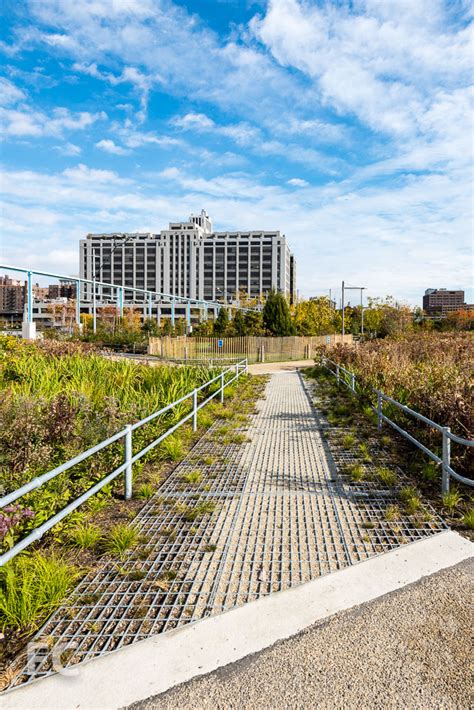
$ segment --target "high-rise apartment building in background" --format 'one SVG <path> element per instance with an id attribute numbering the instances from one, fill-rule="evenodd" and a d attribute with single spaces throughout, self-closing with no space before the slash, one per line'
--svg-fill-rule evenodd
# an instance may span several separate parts
<path id="1" fill-rule="evenodd" d="M 449 290 L 444 288 L 436 289 L 431 288 L 426 290 L 423 299 L 423 309 L 428 316 L 433 316 L 437 315 L 442 316 L 448 313 L 466 309 L 471 309 L 471 306 L 465 303 L 465 294 L 463 290 Z"/>
<path id="2" fill-rule="evenodd" d="M 193 299 L 212 301 L 237 302 L 243 295 L 257 299 L 274 288 L 293 300 L 296 291 L 294 258 L 290 252 L 285 236 L 278 231 L 247 231 L 215 232 L 208 214 L 203 209 L 199 215 L 191 215 L 187 222 L 170 223 L 169 228 L 158 233 L 90 234 L 80 242 L 80 276 L 84 278 Z M 126 303 L 138 299 L 129 292 L 125 292 Z M 105 298 L 114 296 L 105 286 L 101 294 Z M 90 287 L 85 294 L 90 300 Z"/>

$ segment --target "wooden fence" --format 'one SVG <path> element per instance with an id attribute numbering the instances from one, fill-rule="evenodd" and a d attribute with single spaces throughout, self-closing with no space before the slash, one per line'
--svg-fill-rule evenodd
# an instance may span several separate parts
<path id="1" fill-rule="evenodd" d="M 305 336 L 275 337 L 250 336 L 217 338 L 184 336 L 178 337 L 151 337 L 149 341 L 148 352 L 152 355 L 158 356 L 164 359 L 181 361 L 194 360 L 202 361 L 215 360 L 233 361 L 248 358 L 249 362 L 265 362 L 307 359 L 311 359 L 314 355 L 317 347 L 324 344 L 343 343 L 342 335 L 335 335 L 303 337 Z M 344 335 L 344 342 L 349 344 L 353 342 L 352 335 Z"/>

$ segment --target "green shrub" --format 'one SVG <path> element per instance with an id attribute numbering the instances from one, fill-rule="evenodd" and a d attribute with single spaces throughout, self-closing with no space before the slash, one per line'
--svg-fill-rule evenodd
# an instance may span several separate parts
<path id="1" fill-rule="evenodd" d="M 53 555 L 47 556 L 37 552 L 32 554 L 21 554 L 0 569 L 0 627 L 3 631 L 7 628 L 28 631 L 34 631 L 61 604 L 70 589 L 80 575 L 79 570 L 64 559 Z"/>

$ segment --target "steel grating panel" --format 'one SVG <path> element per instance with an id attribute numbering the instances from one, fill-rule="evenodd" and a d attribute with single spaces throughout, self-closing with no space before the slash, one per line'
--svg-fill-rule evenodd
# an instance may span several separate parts
<path id="1" fill-rule="evenodd" d="M 444 523 L 434 515 L 420 523 L 407 516 L 389 524 L 384 517 L 386 507 L 396 499 L 396 489 L 387 489 L 373 481 L 351 482 L 343 472 L 346 462 L 359 463 L 358 454 L 342 448 L 335 437 L 325 438 L 325 433 L 333 430 L 319 409 L 312 405 L 312 385 L 307 386 L 299 373 L 289 372 L 272 375 L 266 387 L 266 398 L 260 401 L 247 430 L 235 429 L 249 439 L 240 445 L 226 443 L 221 433 L 229 422 L 217 421 L 132 521 L 144 539 L 120 564 L 104 559 L 102 568 L 82 580 L 67 603 L 58 609 L 37 635 L 36 641 L 45 640 L 45 647 L 29 671 L 24 666 L 13 681 L 14 686 L 53 673 L 51 647 L 60 642 L 66 651 L 63 658 L 68 666 L 102 655 L 128 644 L 310 580 L 444 529 Z M 217 507 L 194 520 L 185 518 L 190 506 L 213 502 Z M 389 456 L 370 441 L 378 462 L 389 466 Z M 199 469 L 203 479 L 193 485 L 182 477 Z"/>

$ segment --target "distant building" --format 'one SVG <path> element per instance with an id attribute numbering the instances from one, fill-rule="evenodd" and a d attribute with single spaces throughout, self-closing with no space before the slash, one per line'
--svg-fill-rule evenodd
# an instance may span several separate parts
<path id="1" fill-rule="evenodd" d="M 285 237 L 278 231 L 256 231 L 214 232 L 210 217 L 203 209 L 199 215 L 191 215 L 187 222 L 170 223 L 169 228 L 158 233 L 90 234 L 80 242 L 80 277 L 198 300 L 237 302 L 242 294 L 255 299 L 274 289 L 293 299 L 296 287 L 296 266 Z M 114 289 L 103 287 L 100 295 L 105 299 L 114 297 Z M 126 303 L 135 300 L 130 292 L 125 292 Z M 90 300 L 91 288 L 85 287 L 85 296 Z"/>
<path id="2" fill-rule="evenodd" d="M 5 275 L 4 277 L 0 276 L 0 314 L 3 316 L 10 316 L 14 317 L 22 314 L 26 298 L 26 284 L 24 281 L 13 279 Z"/>
<path id="3" fill-rule="evenodd" d="M 65 298 L 70 299 L 75 299 L 77 294 L 77 286 L 75 280 L 70 280 L 62 279 L 59 284 L 53 284 L 48 286 L 47 291 L 46 298 L 51 299 Z"/>
<path id="4" fill-rule="evenodd" d="M 428 316 L 442 316 L 455 311 L 467 309 L 470 310 L 472 306 L 465 303 L 465 294 L 463 290 L 450 290 L 443 288 L 438 289 L 427 289 L 423 297 L 423 309 Z"/>

